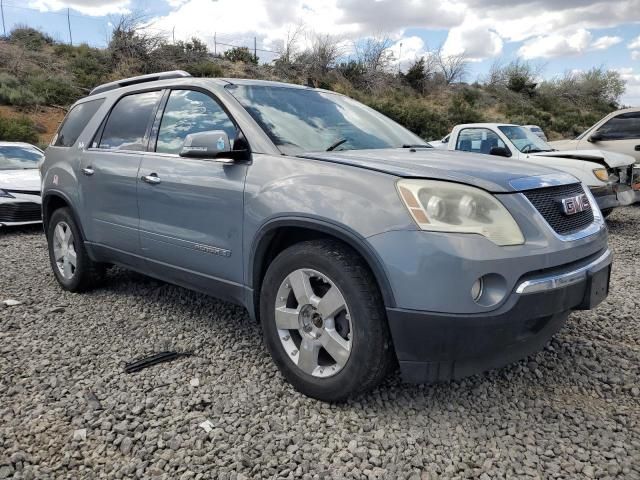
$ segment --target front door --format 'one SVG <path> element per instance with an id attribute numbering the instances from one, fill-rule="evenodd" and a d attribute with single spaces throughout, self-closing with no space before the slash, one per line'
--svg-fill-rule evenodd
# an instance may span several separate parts
<path id="1" fill-rule="evenodd" d="M 83 223 L 88 242 L 131 254 L 139 254 L 139 245 L 137 192 L 137 183 L 138 171 L 148 137 L 148 132 L 156 109 L 162 95 L 162 91 L 153 91 L 123 96 L 114 106 L 83 158 L 80 167 L 80 186 L 81 190 Z"/>
<path id="2" fill-rule="evenodd" d="M 225 296 L 224 285 L 233 290 L 243 284 L 242 251 L 243 195 L 247 165 L 242 163 L 226 165 L 212 160 L 185 158 L 178 155 L 186 136 L 191 133 L 214 130 L 225 130 L 231 139 L 236 138 L 236 126 L 225 111 L 211 94 L 200 91 L 175 89 L 171 91 L 157 128 L 157 140 L 143 156 L 139 172 L 138 199 L 140 218 L 140 234 L 142 254 L 149 262 L 150 268 L 165 277 L 178 283 L 194 285 L 202 290 L 215 289 L 218 295 Z"/>
<path id="3" fill-rule="evenodd" d="M 634 157 L 636 162 L 640 162 L 640 112 L 625 112 L 617 115 L 611 118 L 602 125 L 595 131 L 602 139 L 592 143 L 588 142 L 588 136 L 580 141 L 580 148 L 590 149 L 594 148 L 626 154 Z"/>

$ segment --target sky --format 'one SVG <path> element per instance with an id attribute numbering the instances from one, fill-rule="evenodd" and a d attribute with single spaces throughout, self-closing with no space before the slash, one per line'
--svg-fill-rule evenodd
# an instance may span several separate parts
<path id="1" fill-rule="evenodd" d="M 442 46 L 445 55 L 464 53 L 471 60 L 467 81 L 481 80 L 495 61 L 506 63 L 519 57 L 538 66 L 544 78 L 551 78 L 573 70 L 579 71 L 601 66 L 617 70 L 627 82 L 627 90 L 621 102 L 627 105 L 640 106 L 640 0 L 3 0 L 6 31 L 20 24 L 41 28 L 61 41 L 69 41 L 68 20 L 71 24 L 72 43 L 85 42 L 99 47 L 107 43 L 113 23 L 120 15 L 133 12 L 144 16 L 151 30 L 179 40 L 198 36 L 214 50 L 214 34 L 219 52 L 231 45 L 253 46 L 255 37 L 261 61 L 271 61 L 287 36 L 302 26 L 301 42 L 308 41 L 313 32 L 332 35 L 343 42 L 345 56 L 349 56 L 353 43 L 370 36 L 388 36 L 392 41 L 391 49 L 403 70 L 426 51 Z"/>

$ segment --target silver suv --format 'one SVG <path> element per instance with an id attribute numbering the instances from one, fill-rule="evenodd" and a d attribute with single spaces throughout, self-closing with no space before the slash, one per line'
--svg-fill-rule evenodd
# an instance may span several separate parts
<path id="1" fill-rule="evenodd" d="M 420 382 L 459 378 L 514 361 L 540 349 L 563 324 L 572 310 L 593 308 L 607 296 L 611 261 L 605 225 L 591 193 L 572 176 L 533 164 L 432 149 L 412 133 L 377 112 L 341 94 L 300 86 L 252 80 L 190 78 L 185 72 L 167 72 L 102 85 L 74 105 L 48 149 L 42 169 L 43 213 L 52 269 L 61 287 L 71 291 L 87 290 L 99 281 L 108 265 L 114 264 L 245 306 L 262 327 L 266 346 L 283 375 L 297 390 L 316 398 L 334 402 L 377 385 L 398 362 L 405 381 Z"/>

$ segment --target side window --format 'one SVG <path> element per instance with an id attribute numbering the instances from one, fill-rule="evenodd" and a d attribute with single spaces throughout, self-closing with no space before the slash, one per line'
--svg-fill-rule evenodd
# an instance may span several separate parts
<path id="1" fill-rule="evenodd" d="M 608 121 L 598 129 L 597 133 L 601 135 L 603 140 L 615 140 L 636 139 L 640 139 L 640 112 L 630 112 L 621 114 L 613 118 Z"/>
<path id="2" fill-rule="evenodd" d="M 104 99 L 97 99 L 78 104 L 70 110 L 53 140 L 52 145 L 62 147 L 71 147 L 76 141 L 82 132 L 104 101 Z"/>
<path id="3" fill-rule="evenodd" d="M 112 150 L 127 150 L 140 151 L 145 150 L 144 138 L 150 120 L 156 106 L 162 95 L 162 91 L 153 91 L 124 96 L 118 101 L 111 111 L 104 128 L 98 148 Z"/>
<path id="4" fill-rule="evenodd" d="M 500 147 L 507 148 L 504 143 L 496 133 L 490 130 L 482 128 L 469 128 L 461 131 L 457 139 L 456 150 L 465 151 L 483 154 L 489 154 L 493 147 Z"/>
<path id="5" fill-rule="evenodd" d="M 193 133 L 215 130 L 224 130 L 232 143 L 236 135 L 236 127 L 222 108 L 213 98 L 201 92 L 189 90 L 173 90 L 169 97 L 160 125 L 156 147 L 156 152 L 177 154 L 180 150 L 186 135 Z"/>

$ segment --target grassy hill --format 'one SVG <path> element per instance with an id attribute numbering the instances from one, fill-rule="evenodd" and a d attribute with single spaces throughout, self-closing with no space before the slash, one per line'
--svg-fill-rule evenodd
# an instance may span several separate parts
<path id="1" fill-rule="evenodd" d="M 595 68 L 587 72 L 569 74 L 551 81 L 537 82 L 538 73 L 527 63 L 518 61 L 505 65 L 495 65 L 485 80 L 471 84 L 463 82 L 467 63 L 464 57 L 444 57 L 438 51 L 415 61 L 403 75 L 391 71 L 387 43 L 373 41 L 351 61 L 342 64 L 338 43 L 329 37 L 316 36 L 310 48 L 303 50 L 290 43 L 274 63 L 261 66 L 248 49 L 234 48 L 217 57 L 211 54 L 204 43 L 196 39 L 186 42 L 168 43 L 164 38 L 147 34 L 134 19 L 123 18 L 115 28 L 110 44 L 106 49 L 61 44 L 39 31 L 29 28 L 19 28 L 0 40 L 0 140 L 21 140 L 45 145 L 54 133 L 68 106 L 98 84 L 125 77 L 165 70 L 183 69 L 195 76 L 249 77 L 313 85 L 347 94 L 379 110 L 428 140 L 441 138 L 457 123 L 483 121 L 501 121 L 540 125 L 552 139 L 576 135 L 607 113 L 618 108 L 618 100 L 624 92 L 624 83 L 616 72 Z"/>

